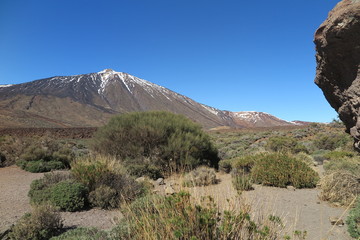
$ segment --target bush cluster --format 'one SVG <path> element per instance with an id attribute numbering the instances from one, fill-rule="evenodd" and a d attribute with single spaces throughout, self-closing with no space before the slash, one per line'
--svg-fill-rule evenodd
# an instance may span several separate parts
<path id="1" fill-rule="evenodd" d="M 31 203 L 38 205 L 48 203 L 60 208 L 61 210 L 70 211 L 75 211 L 83 209 L 87 206 L 87 194 L 88 190 L 83 184 L 75 182 L 74 180 L 70 180 L 70 177 L 64 174 L 60 173 L 48 173 L 50 174 L 45 174 L 43 178 L 35 180 L 31 183 L 30 190 L 28 194 L 30 198 Z"/>
<path id="2" fill-rule="evenodd" d="M 347 134 L 343 133 L 342 134 L 338 133 L 329 133 L 325 134 L 326 133 L 317 135 L 314 141 L 314 145 L 319 149 L 330 150 L 335 150 L 335 149 L 344 147 L 348 144 L 352 142 L 352 141 L 351 137 Z"/>
<path id="3" fill-rule="evenodd" d="M 266 185 L 280 187 L 285 187 L 291 185 L 297 188 L 310 188 L 315 187 L 319 179 L 318 174 L 305 163 L 287 154 L 276 153 L 272 154 L 260 155 L 251 171 L 254 181 Z"/>
<path id="4" fill-rule="evenodd" d="M 59 213 L 52 207 L 48 205 L 44 205 L 42 206 L 36 207 L 32 213 L 28 213 L 23 216 L 11 229 L 9 235 L 10 239 L 17 240 L 47 240 L 53 236 L 59 234 L 63 227 L 62 220 Z"/>
<path id="5" fill-rule="evenodd" d="M 142 171 L 151 170 L 150 175 L 152 175 L 160 170 L 163 176 L 164 175 L 186 169 L 192 169 L 200 165 L 205 165 L 217 167 L 219 159 L 217 155 L 217 151 L 211 142 L 209 136 L 202 131 L 201 127 L 183 116 L 174 114 L 167 112 L 137 112 L 122 115 L 112 118 L 108 124 L 98 130 L 94 137 L 92 146 L 93 150 L 99 153 L 115 156 L 125 161 L 127 165 L 147 165 Z"/>
<path id="6" fill-rule="evenodd" d="M 122 200 L 126 200 L 127 201 L 132 200 L 146 192 L 145 184 L 136 182 L 133 177 L 127 174 L 126 170 L 121 163 L 113 158 L 98 156 L 86 157 L 73 162 L 71 166 L 71 173 L 75 180 L 85 185 L 88 189 L 90 193 L 89 196 L 90 205 L 97 207 L 105 208 L 105 209 L 118 207 Z"/>

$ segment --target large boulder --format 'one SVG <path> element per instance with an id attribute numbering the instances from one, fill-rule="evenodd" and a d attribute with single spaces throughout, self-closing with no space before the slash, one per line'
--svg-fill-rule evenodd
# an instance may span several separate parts
<path id="1" fill-rule="evenodd" d="M 341 120 L 345 123 L 347 130 L 355 139 L 355 147 L 360 151 L 360 67 L 360 0 L 343 0 L 330 12 L 328 17 L 317 30 L 315 34 L 316 55 L 317 67 L 315 83 L 321 88 L 326 98 L 330 104 L 338 113 Z"/>

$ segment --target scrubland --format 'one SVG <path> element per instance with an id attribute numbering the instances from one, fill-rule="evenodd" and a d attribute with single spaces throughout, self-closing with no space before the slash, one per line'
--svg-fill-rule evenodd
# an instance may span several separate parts
<path id="1" fill-rule="evenodd" d="M 6 239 L 333 239 L 337 236 L 360 238 L 360 200 L 356 200 L 360 192 L 360 157 L 352 148 L 352 139 L 344 131 L 343 125 L 337 121 L 327 124 L 312 124 L 296 128 L 204 130 L 184 117 L 163 112 L 126 114 L 112 119 L 107 125 L 99 129 L 91 140 L 54 140 L 51 136 L 38 138 L 19 138 L 7 136 L 0 137 L 0 164 L 4 167 L 14 164 L 32 173 L 47 172 L 41 177 L 29 182 L 28 200 L 33 210 L 19 219 L 2 237 Z M 265 200 L 269 202 L 271 197 L 284 201 L 283 211 L 290 207 L 305 194 L 316 197 L 308 206 L 321 206 L 342 213 L 335 219 L 331 228 L 324 233 L 310 229 L 296 228 L 296 217 L 290 219 L 294 222 L 286 222 L 286 212 L 279 213 L 280 206 L 266 209 L 255 204 L 259 193 L 263 195 L 269 194 Z M 88 211 L 92 208 L 111 212 L 118 211 L 119 215 L 111 228 L 103 229 L 86 226 L 69 229 L 64 226 L 63 212 L 75 213 Z M 336 232 L 346 228 L 346 235 L 336 235 Z M 320 225 L 325 223 L 313 222 Z M 301 204 L 306 207 L 306 202 Z"/>

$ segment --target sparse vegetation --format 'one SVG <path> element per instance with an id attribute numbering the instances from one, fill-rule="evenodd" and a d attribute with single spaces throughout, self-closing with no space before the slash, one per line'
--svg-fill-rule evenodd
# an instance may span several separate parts
<path id="1" fill-rule="evenodd" d="M 55 208 L 48 205 L 43 205 L 35 208 L 33 212 L 25 214 L 11 229 L 9 235 L 10 239 L 17 240 L 46 240 L 60 233 L 62 229 L 63 225 L 60 215 Z"/>
<path id="2" fill-rule="evenodd" d="M 182 192 L 168 197 L 156 196 L 147 196 L 146 198 L 140 199 L 131 204 L 125 214 L 124 218 L 113 232 L 116 239 L 210 239 L 279 239 L 281 227 L 277 221 L 271 220 L 270 216 L 262 221 L 255 221 L 251 218 L 249 210 L 245 208 L 234 211 L 228 211 L 220 212 L 212 198 L 207 198 L 203 205 L 194 205 L 191 201 L 191 196 L 187 193 Z"/>
<path id="3" fill-rule="evenodd" d="M 351 237 L 358 239 L 360 238 L 360 197 L 358 197 L 354 207 L 349 213 L 349 215 L 346 222 L 348 226 L 348 231 Z"/>
<path id="4" fill-rule="evenodd" d="M 359 177 L 345 171 L 335 171 L 325 175 L 320 182 L 322 191 L 321 190 L 320 198 L 323 200 L 328 201 L 334 204 L 348 206 L 353 200 L 355 198 L 360 195 L 360 190 Z"/>
<path id="5" fill-rule="evenodd" d="M 70 230 L 58 236 L 54 237 L 53 237 L 49 240 L 110 240 L 109 234 L 107 232 L 93 228 L 86 228 L 80 227 L 82 228 L 78 228 L 71 230 Z"/>
<path id="6" fill-rule="evenodd" d="M 183 184 L 186 186 L 190 187 L 197 186 L 206 186 L 217 183 L 216 174 L 214 170 L 214 169 L 207 167 L 204 166 L 196 168 L 187 174 L 185 176 Z"/>
<path id="7" fill-rule="evenodd" d="M 91 198 L 90 199 L 92 205 L 98 207 L 107 208 L 118 207 L 122 200 L 132 200 L 146 192 L 146 187 L 143 183 L 139 183 L 134 180 L 134 178 L 128 175 L 125 168 L 121 164 L 121 163 L 112 157 L 95 156 L 93 157 L 86 157 L 73 162 L 71 170 L 72 174 L 75 179 L 85 185 L 89 189 Z M 106 198 L 100 194 L 105 194 L 110 198 Z"/>
<path id="8" fill-rule="evenodd" d="M 219 159 L 217 155 L 217 150 L 212 144 L 208 135 L 202 131 L 201 127 L 183 116 L 174 114 L 167 112 L 140 112 L 125 114 L 112 118 L 107 125 L 99 129 L 94 138 L 92 146 L 93 150 L 99 153 L 114 156 L 120 159 L 128 165 L 151 165 L 151 169 L 155 168 L 161 170 L 162 175 L 168 175 L 172 173 L 187 169 L 192 169 L 200 165 L 205 165 L 217 167 Z"/>

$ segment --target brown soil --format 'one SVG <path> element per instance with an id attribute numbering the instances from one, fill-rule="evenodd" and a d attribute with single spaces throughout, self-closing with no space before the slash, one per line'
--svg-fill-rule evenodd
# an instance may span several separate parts
<path id="1" fill-rule="evenodd" d="M 16 166 L 9 166 L 11 167 L 0 168 L 0 187 L 1 191 L 0 198 L 0 233 L 4 230 L 8 228 L 23 216 L 26 212 L 30 212 L 31 208 L 27 194 L 30 189 L 30 185 L 33 180 L 41 178 L 44 174 L 40 173 L 30 173 L 22 170 Z M 96 227 L 102 229 L 108 229 L 114 227 L 114 218 L 122 217 L 118 211 L 106 211 L 99 209 L 90 209 L 92 210 L 72 213 L 68 212 L 62 213 L 62 217 L 64 220 L 64 226 L 70 228 L 82 226 L 87 227 Z"/>

